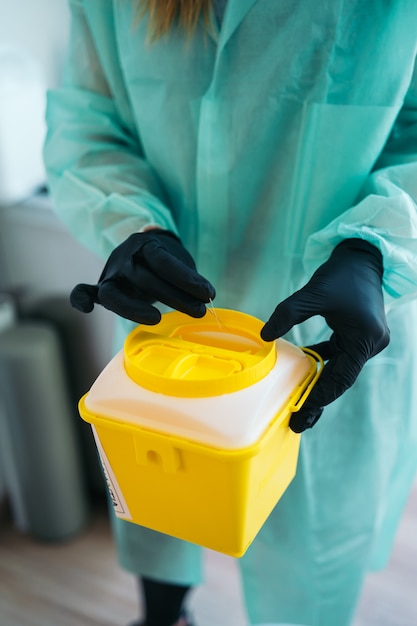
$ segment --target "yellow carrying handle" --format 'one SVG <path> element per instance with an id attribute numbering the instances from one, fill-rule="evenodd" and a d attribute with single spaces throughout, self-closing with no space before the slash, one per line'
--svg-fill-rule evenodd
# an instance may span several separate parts
<path id="1" fill-rule="evenodd" d="M 303 347 L 300 349 L 313 360 L 316 362 L 316 370 L 312 378 L 307 378 L 307 385 L 302 394 L 294 403 L 290 408 L 291 413 L 298 412 L 303 405 L 317 381 L 321 374 L 324 366 L 324 362 L 322 358 L 319 354 L 308 348 Z"/>

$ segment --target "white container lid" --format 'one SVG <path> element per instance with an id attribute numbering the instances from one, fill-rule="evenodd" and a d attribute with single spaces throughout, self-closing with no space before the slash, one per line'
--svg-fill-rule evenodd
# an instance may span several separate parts
<path id="1" fill-rule="evenodd" d="M 126 372 L 124 350 L 120 351 L 101 373 L 84 399 L 85 407 L 92 415 L 125 424 L 138 426 L 168 435 L 172 435 L 222 449 L 241 449 L 252 445 L 257 442 L 278 413 L 282 410 L 288 416 L 295 397 L 301 396 L 306 385 L 317 369 L 312 359 L 299 348 L 282 339 L 275 341 L 277 359 L 267 375 L 253 384 L 240 390 L 207 397 L 180 397 L 168 395 L 147 389 L 133 381 Z"/>

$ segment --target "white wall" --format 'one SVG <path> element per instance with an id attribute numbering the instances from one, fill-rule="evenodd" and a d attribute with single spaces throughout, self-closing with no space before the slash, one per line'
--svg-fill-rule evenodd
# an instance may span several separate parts
<path id="1" fill-rule="evenodd" d="M 77 282 L 87 282 L 96 280 L 103 263 L 76 243 L 54 214 L 49 200 L 35 196 L 20 199 L 14 204 L 5 206 L 0 200 L 0 289 L 21 289 L 42 295 L 67 294 Z M 37 63 L 45 85 L 45 99 L 47 89 L 56 87 L 61 83 L 69 32 L 69 17 L 68 0 L 0 0 L 0 51 L 3 46 L 17 47 Z M 108 354 L 108 330 L 110 322 L 98 313 L 96 322 L 98 335 L 101 335 L 101 325 L 105 330 L 105 340 L 97 349 L 102 349 L 97 358 L 101 363 Z M 30 149 L 30 137 L 27 137 L 22 153 Z M 2 159 L 0 158 L 0 186 L 2 181 Z M 1 153 L 2 139 L 0 132 L 0 157 Z"/>
<path id="2" fill-rule="evenodd" d="M 47 86 L 54 87 L 60 83 L 65 56 L 69 26 L 69 12 L 66 0 L 0 0 L 0 39 L 1 45 L 17 45 L 23 52 L 28 54 L 38 63 Z"/>
<path id="3" fill-rule="evenodd" d="M 11 206 L 0 205 L 0 290 L 5 288 L 22 289 L 42 295 L 67 294 L 76 283 L 95 281 L 103 263 L 76 243 L 54 214 L 49 200 L 36 195 L 32 198 L 25 198 Z M 18 48 L 37 63 L 44 80 L 45 90 L 58 86 L 61 82 L 66 53 L 69 31 L 69 17 L 68 0 L 0 0 L 0 47 L 10 45 Z M 109 324 L 107 317 L 98 314 L 96 324 L 100 327 L 106 328 L 106 340 L 98 358 L 100 362 L 107 357 L 109 340 L 107 340 Z"/>
<path id="4" fill-rule="evenodd" d="M 42 151 L 46 130 L 45 120 L 46 96 L 47 89 L 57 87 L 62 81 L 69 31 L 69 11 L 66 0 L 0 0 L 0 205 L 11 204 L 23 200 L 34 193 L 36 189 L 45 184 L 46 175 L 42 157 Z"/>

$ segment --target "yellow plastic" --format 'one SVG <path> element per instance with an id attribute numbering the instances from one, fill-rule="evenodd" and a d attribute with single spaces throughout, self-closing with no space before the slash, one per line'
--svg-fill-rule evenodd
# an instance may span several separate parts
<path id="1" fill-rule="evenodd" d="M 125 343 L 125 368 L 129 376 L 144 388 L 171 396 L 188 397 L 204 397 L 218 395 L 243 389 L 255 383 L 268 374 L 275 364 L 276 352 L 274 343 L 263 341 L 259 335 L 263 324 L 254 317 L 223 309 L 216 309 L 216 317 L 212 318 L 208 315 L 201 319 L 192 321 L 181 313 L 175 312 L 166 314 L 158 326 L 152 328 L 140 326 L 129 335 Z"/>
<path id="2" fill-rule="evenodd" d="M 93 426 L 105 472 L 118 515 L 135 523 L 215 550 L 236 557 L 243 555 L 295 475 L 301 437 L 288 428 L 291 412 L 299 409 L 319 376 L 322 363 L 321 358 L 309 351 L 310 370 L 302 384 L 289 391 L 287 403 L 277 413 L 256 443 L 241 449 L 223 449 L 130 423 L 124 423 L 109 416 L 95 415 L 84 405 L 87 394 L 79 401 L 80 415 Z M 180 314 L 168 314 L 153 331 L 137 328 L 125 342 L 125 354 L 128 374 L 136 377 L 139 394 L 144 373 L 147 386 L 161 385 L 164 393 L 170 392 L 174 384 L 180 384 L 182 393 L 198 396 L 214 381 L 218 392 L 223 376 L 234 391 L 242 384 L 243 378 L 236 382 L 242 373 L 253 369 L 258 373 L 253 378 L 268 374 L 271 368 L 271 345 L 275 356 L 275 343 L 265 345 L 259 338 L 260 323 L 245 327 L 248 316 L 235 312 L 217 311 L 226 336 L 232 328 L 238 337 L 240 333 L 248 345 L 242 349 L 242 343 L 237 339 L 237 344 L 229 337 L 223 345 L 217 322 L 192 320 Z M 195 361 L 196 372 L 184 377 L 176 375 L 176 366 L 171 368 L 167 354 L 176 349 L 178 337 L 180 341 L 180 350 L 188 354 L 182 342 L 190 340 L 192 354 L 196 345 L 206 345 L 205 359 L 213 352 L 215 367 L 220 363 L 220 377 L 204 362 Z M 141 343 L 152 348 L 150 356 L 142 359 L 137 357 Z M 198 324 L 202 327 L 203 343 L 199 343 Z M 153 410 L 158 411 L 158 391 Z M 235 361 L 242 369 L 233 370 Z M 223 369 L 223 357 L 228 365 Z"/>

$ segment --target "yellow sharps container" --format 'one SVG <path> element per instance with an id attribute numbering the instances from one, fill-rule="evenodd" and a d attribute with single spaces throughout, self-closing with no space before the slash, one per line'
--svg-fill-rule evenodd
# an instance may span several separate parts
<path id="1" fill-rule="evenodd" d="M 243 555 L 277 502 L 295 475 L 300 439 L 288 426 L 291 413 L 299 409 L 320 374 L 321 362 L 318 356 L 298 348 L 283 339 L 268 343 L 260 339 L 261 321 L 244 313 L 216 308 L 217 319 L 208 313 L 202 319 L 195 319 L 178 312 L 166 313 L 157 326 L 138 326 L 127 338 L 123 350 L 112 359 L 80 402 L 80 415 L 92 426 L 116 515 L 137 524 L 237 557 Z"/>

